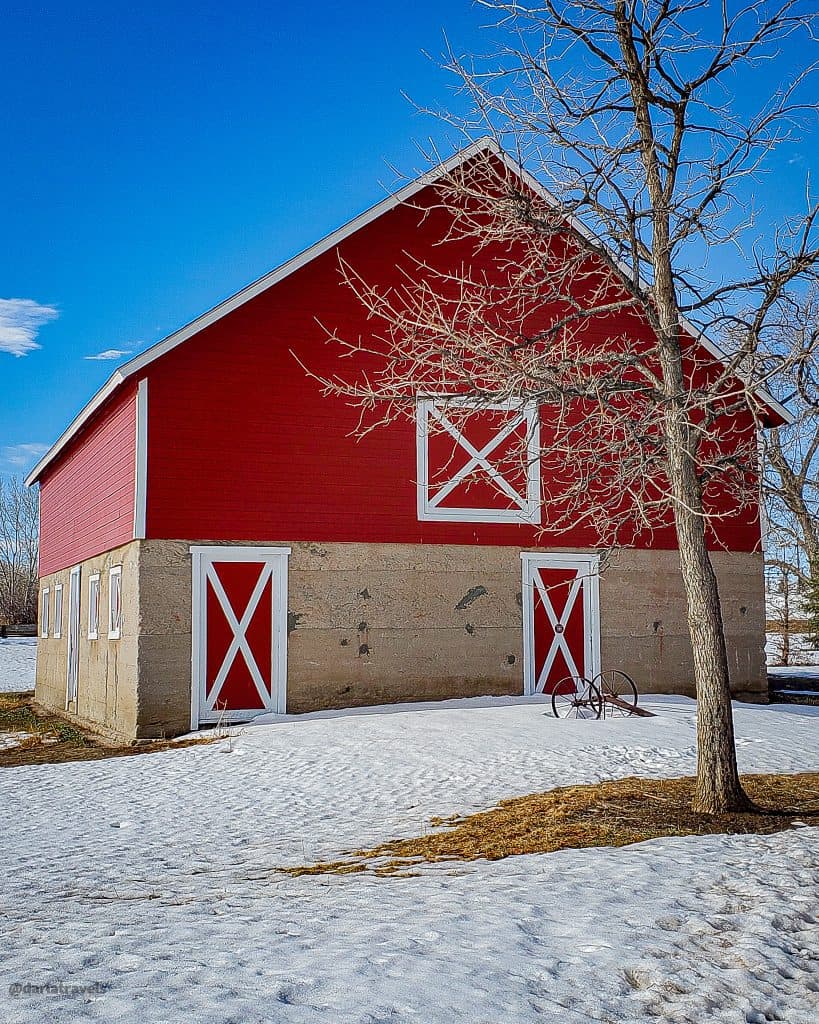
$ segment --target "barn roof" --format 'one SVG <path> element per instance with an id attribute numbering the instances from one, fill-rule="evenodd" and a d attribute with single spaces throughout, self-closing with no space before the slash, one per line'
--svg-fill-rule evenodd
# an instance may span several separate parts
<path id="1" fill-rule="evenodd" d="M 250 284 L 178 330 L 117 368 L 102 387 L 79 413 L 26 478 L 26 485 L 32 485 L 112 394 L 126 381 L 154 361 L 339 244 L 345 239 L 392 209 L 409 200 L 424 188 L 447 175 L 455 168 L 482 152 L 490 152 L 501 160 L 534 191 L 553 203 L 558 202 L 538 180 L 515 161 L 490 137 L 482 137 L 365 211 L 292 258 Z M 683 319 L 683 326 L 717 359 L 725 361 L 728 355 L 690 323 Z M 787 422 L 794 421 L 791 412 L 763 388 L 758 388 L 757 393 L 762 402 Z M 592 241 L 597 241 L 581 223 L 573 218 L 573 227 Z M 624 263 L 621 268 L 626 275 L 631 275 Z"/>

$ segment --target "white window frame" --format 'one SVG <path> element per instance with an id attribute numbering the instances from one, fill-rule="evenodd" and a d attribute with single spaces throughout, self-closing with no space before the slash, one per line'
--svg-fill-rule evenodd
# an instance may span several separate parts
<path id="1" fill-rule="evenodd" d="M 54 585 L 54 595 L 53 638 L 60 639 L 62 635 L 63 599 L 63 584 L 59 583 Z"/>
<path id="2" fill-rule="evenodd" d="M 120 564 L 109 568 L 108 612 L 108 640 L 117 640 L 121 638 L 122 624 L 122 565 Z M 117 580 L 117 588 L 119 596 L 118 621 L 115 626 L 114 617 L 114 595 L 115 591 L 114 580 Z"/>
<path id="3" fill-rule="evenodd" d="M 88 585 L 87 640 L 99 640 L 100 583 L 101 573 L 98 571 L 89 575 L 88 580 Z M 96 621 L 94 624 L 96 628 L 92 628 L 92 614 L 95 614 Z"/>
<path id="4" fill-rule="evenodd" d="M 420 521 L 432 521 L 537 524 L 541 521 L 540 480 L 540 423 L 537 403 L 512 399 L 489 404 L 456 396 L 419 397 L 416 408 L 417 480 L 417 516 Z M 485 469 L 502 490 L 518 503 L 519 508 L 501 509 L 461 507 L 457 508 L 441 508 L 438 503 L 450 492 L 444 489 L 450 484 L 452 490 L 479 465 Z M 428 444 L 431 418 L 438 421 L 468 458 L 453 476 L 434 495 L 430 493 Z M 510 420 L 479 452 L 445 416 L 446 407 L 461 409 L 473 408 L 477 411 L 516 411 L 520 416 Z M 527 489 L 525 497 L 517 492 L 489 460 L 494 448 L 522 423 L 526 424 Z"/>
<path id="5" fill-rule="evenodd" d="M 48 638 L 50 629 L 49 615 L 50 609 L 50 587 L 44 587 L 41 593 L 40 622 L 40 638 Z"/>

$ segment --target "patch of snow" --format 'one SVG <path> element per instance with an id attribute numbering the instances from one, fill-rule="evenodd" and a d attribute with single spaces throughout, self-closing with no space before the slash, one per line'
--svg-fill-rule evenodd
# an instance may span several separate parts
<path id="1" fill-rule="evenodd" d="M 767 591 L 765 601 L 766 614 L 769 619 L 783 615 L 785 604 L 785 595 L 777 591 Z M 807 615 L 804 596 L 799 590 L 791 589 L 788 596 L 788 603 L 789 615 L 792 620 Z"/>
<path id="2" fill-rule="evenodd" d="M 32 738 L 33 734 L 23 731 L 8 731 L 4 732 L 0 732 L 0 751 L 10 750 L 19 747 Z"/>
<path id="3" fill-rule="evenodd" d="M 616 1021 L 815 1021 L 819 979 L 815 949 L 819 830 L 803 826 L 779 835 L 663 839 L 620 850 L 603 849 L 424 867 L 416 877 L 324 876 L 291 879 L 274 871 L 279 864 L 299 864 L 429 828 L 430 816 L 484 809 L 504 798 L 562 785 L 632 775 L 669 776 L 694 772 L 695 704 L 683 697 L 644 697 L 657 718 L 557 722 L 541 701 L 491 699 L 279 718 L 214 743 L 130 758 L 0 770 L 0 863 L 4 865 L 3 1018 L 24 1024 L 111 1021 L 281 1022 L 285 1024 L 449 1024 Z M 819 770 L 819 707 L 734 705 L 739 759 L 743 771 Z M 11 995 L 9 985 L 53 982 L 86 987 L 84 996 Z M 242 758 L 219 756 L 230 745 Z"/>
<path id="4" fill-rule="evenodd" d="M 28 691 L 34 689 L 37 647 L 37 637 L 22 637 L 20 638 L 0 638 L 0 692 Z"/>
<path id="5" fill-rule="evenodd" d="M 799 665 L 795 666 L 772 666 L 768 668 L 768 676 L 777 679 L 800 678 L 819 678 L 819 665 Z"/>
<path id="6" fill-rule="evenodd" d="M 794 661 L 806 666 L 819 666 L 819 652 L 813 644 L 809 634 L 790 634 L 790 649 L 789 660 Z M 781 657 L 782 651 L 782 635 L 774 633 L 769 633 L 766 638 L 766 656 L 769 667 L 776 666 Z"/>

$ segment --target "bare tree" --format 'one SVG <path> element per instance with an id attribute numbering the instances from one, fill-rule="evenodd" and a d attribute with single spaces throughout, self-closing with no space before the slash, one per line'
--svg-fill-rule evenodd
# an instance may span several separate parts
<path id="1" fill-rule="evenodd" d="M 788 562 L 784 566 L 804 588 L 813 579 L 819 579 L 819 389 L 816 378 L 816 354 L 819 349 L 819 289 L 809 292 L 802 304 L 793 308 L 791 321 L 781 326 L 790 351 L 804 351 L 805 359 L 795 361 L 794 372 L 782 384 L 789 384 L 790 403 L 795 415 L 792 425 L 767 431 L 763 436 L 765 473 L 763 479 L 768 519 L 779 539 L 779 547 L 788 553 L 782 556 Z"/>
<path id="2" fill-rule="evenodd" d="M 451 172 L 437 192 L 454 225 L 444 241 L 459 246 L 462 270 L 418 263 L 400 288 L 380 289 L 343 264 L 343 275 L 371 315 L 369 337 L 335 339 L 367 362 L 364 375 L 326 378 L 323 385 L 385 418 L 411 413 L 417 394 L 470 397 L 477 406 L 512 399 L 547 407 L 538 455 L 550 486 L 543 499 L 550 531 L 587 522 L 604 545 L 632 544 L 639 534 L 671 526 L 675 530 L 687 605 L 698 700 L 698 774 L 694 807 L 707 813 L 750 807 L 737 771 L 725 639 L 717 581 L 711 557 L 721 522 L 759 505 L 758 426 L 772 414 L 759 392 L 807 356 L 784 345 L 778 328 L 807 282 L 817 278 L 816 205 L 781 226 L 764 242 L 753 236 L 752 182 L 773 149 L 792 134 L 807 110 L 800 100 L 810 69 L 782 67 L 782 86 L 754 113 L 738 100 L 759 63 L 780 59 L 782 45 L 813 27 L 815 15 L 796 0 L 775 5 L 755 2 L 734 11 L 704 2 L 545 2 L 530 4 L 485 0 L 506 40 L 488 58 L 460 57 L 450 50 L 444 62 L 474 113 L 446 119 L 469 137 L 487 131 L 534 176 L 522 179 L 489 150 Z M 708 339 L 727 337 L 731 348 L 721 353 Z"/>
<path id="3" fill-rule="evenodd" d="M 37 621 L 38 569 L 38 544 L 39 510 L 37 489 L 28 489 L 20 478 L 0 476 L 0 624 L 28 624 Z"/>
<path id="4" fill-rule="evenodd" d="M 819 337 L 819 291 L 811 289 L 801 303 L 791 309 L 791 321 L 782 325 L 782 334 L 790 351 L 805 351 L 806 359 L 793 361 L 792 372 L 785 381 L 794 418 L 793 424 L 767 431 L 763 435 L 763 487 L 767 525 L 766 551 L 769 615 L 781 640 L 779 655 L 781 664 L 788 665 L 799 650 L 792 650 L 793 634 L 805 635 L 805 598 L 819 582 L 819 390 L 815 376 L 817 341 Z"/>
<path id="5" fill-rule="evenodd" d="M 793 657 L 797 652 L 796 638 L 804 625 L 799 613 L 800 606 L 797 579 L 792 568 L 794 549 L 781 542 L 777 531 L 769 529 L 765 544 L 766 552 L 765 583 L 766 599 L 766 649 L 770 647 L 769 654 L 776 658 L 779 666 L 791 666 Z"/>

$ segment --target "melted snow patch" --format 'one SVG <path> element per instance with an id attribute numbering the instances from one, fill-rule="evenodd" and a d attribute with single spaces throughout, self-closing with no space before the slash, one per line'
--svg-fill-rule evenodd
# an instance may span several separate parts
<path id="1" fill-rule="evenodd" d="M 34 734 L 23 731 L 8 731 L 4 732 L 0 732 L 0 751 L 5 751 L 17 748 L 23 745 L 29 740 L 34 738 Z"/>

